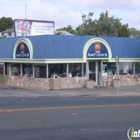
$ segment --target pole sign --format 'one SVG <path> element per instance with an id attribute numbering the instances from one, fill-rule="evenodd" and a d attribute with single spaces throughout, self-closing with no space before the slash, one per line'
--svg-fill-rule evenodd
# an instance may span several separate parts
<path id="1" fill-rule="evenodd" d="M 117 94 L 118 92 L 119 82 L 118 84 L 119 80 L 118 82 L 119 78 L 119 58 L 120 57 L 116 56 L 116 68 L 117 80 Z"/>
<path id="2" fill-rule="evenodd" d="M 116 73 L 118 77 L 119 75 L 119 58 L 120 57 L 116 56 Z"/>

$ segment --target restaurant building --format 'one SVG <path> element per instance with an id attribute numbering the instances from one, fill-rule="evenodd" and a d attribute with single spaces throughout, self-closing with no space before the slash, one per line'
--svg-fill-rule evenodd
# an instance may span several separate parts
<path id="1" fill-rule="evenodd" d="M 73 36 L 51 35 L 41 35 L 39 36 L 18 37 L 12 38 L 8 38 L 0 39 L 0 74 L 1 78 L 0 82 L 11 86 L 15 86 L 22 87 L 38 89 L 46 89 L 44 90 L 55 89 L 51 86 L 56 84 L 56 89 L 77 88 L 84 87 L 87 80 L 94 80 L 94 85 L 112 86 L 112 82 L 115 78 L 117 73 L 116 68 L 116 55 L 119 59 L 119 80 L 121 81 L 121 85 L 128 85 L 139 84 L 140 64 L 140 38 L 110 37 L 106 37 L 84 36 Z"/>

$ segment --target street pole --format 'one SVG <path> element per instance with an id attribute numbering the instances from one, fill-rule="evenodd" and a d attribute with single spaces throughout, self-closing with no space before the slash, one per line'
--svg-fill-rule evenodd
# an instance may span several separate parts
<path id="1" fill-rule="evenodd" d="M 117 80 L 117 92 L 118 94 L 118 89 L 119 85 L 118 87 L 119 74 L 119 58 L 120 57 L 116 56 L 116 68 Z"/>
<path id="2" fill-rule="evenodd" d="M 25 2 L 25 20 L 26 20 L 27 8 L 27 4 Z"/>

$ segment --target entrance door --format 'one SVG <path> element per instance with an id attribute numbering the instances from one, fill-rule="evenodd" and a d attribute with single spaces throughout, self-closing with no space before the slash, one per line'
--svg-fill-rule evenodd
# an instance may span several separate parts
<path id="1" fill-rule="evenodd" d="M 95 81 L 95 85 L 99 85 L 100 84 L 101 86 L 102 80 L 102 70 L 101 65 L 102 67 L 101 63 L 103 63 L 99 60 L 97 61 L 89 61 L 89 79 L 90 79 Z"/>
<path id="2" fill-rule="evenodd" d="M 89 62 L 89 79 L 92 80 L 96 81 L 96 61 L 91 61 L 93 62 Z"/>

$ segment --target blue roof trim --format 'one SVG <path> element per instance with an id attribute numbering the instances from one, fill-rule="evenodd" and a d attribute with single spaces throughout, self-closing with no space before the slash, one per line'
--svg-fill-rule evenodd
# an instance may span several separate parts
<path id="1" fill-rule="evenodd" d="M 52 35 L 43 35 L 41 36 L 30 36 L 25 38 L 27 38 L 32 42 L 33 48 L 33 59 L 54 59 L 79 58 L 83 58 L 83 50 L 84 46 L 89 39 L 96 38 L 95 36 L 72 36 Z M 140 38 L 134 38 L 116 37 L 99 37 L 105 40 L 110 46 L 112 51 L 112 57 L 115 58 L 117 54 L 120 58 L 140 58 Z M 19 38 L 24 38 L 22 37 L 17 37 L 15 38 L 8 38 L 0 39 L 0 58 L 13 58 L 13 52 L 14 46 L 16 42 Z"/>

